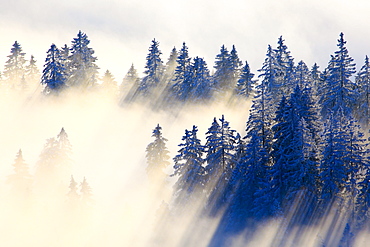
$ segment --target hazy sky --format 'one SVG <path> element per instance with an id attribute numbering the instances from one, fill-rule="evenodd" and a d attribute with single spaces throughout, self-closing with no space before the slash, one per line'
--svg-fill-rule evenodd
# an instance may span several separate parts
<path id="1" fill-rule="evenodd" d="M 160 48 L 163 54 L 162 59 L 166 61 L 173 46 L 180 47 L 183 41 L 187 43 L 191 57 L 199 56 L 205 58 L 210 68 L 214 66 L 214 59 L 223 43 L 230 49 L 234 43 L 241 59 L 249 61 L 253 71 L 259 69 L 264 59 L 268 43 L 275 47 L 278 37 L 282 34 L 296 62 L 303 59 L 310 67 L 316 61 L 322 68 L 326 66 L 330 56 L 335 51 L 339 33 L 344 31 L 350 53 L 360 67 L 366 54 L 370 55 L 370 29 L 367 25 L 369 17 L 370 4 L 369 0 L 313 0 L 309 1 L 293 0 L 261 0 L 257 1 L 239 0 L 158 0 L 154 1 L 132 0 L 68 0 L 61 1 L 29 0 L 0 0 L 2 2 L 0 10 L 0 70 L 2 71 L 11 47 L 15 40 L 20 42 L 28 60 L 31 53 L 35 56 L 41 69 L 44 63 L 46 52 L 53 42 L 58 46 L 69 45 L 80 29 L 92 40 L 90 46 L 95 50 L 101 74 L 108 68 L 120 82 L 133 62 L 139 73 L 144 71 L 145 60 L 151 40 L 155 37 L 160 43 Z"/>

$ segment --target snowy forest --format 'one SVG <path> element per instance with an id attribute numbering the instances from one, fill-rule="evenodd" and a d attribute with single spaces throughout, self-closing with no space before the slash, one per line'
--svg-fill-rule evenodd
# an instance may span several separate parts
<path id="1" fill-rule="evenodd" d="M 328 62 L 325 68 L 295 60 L 282 36 L 278 37 L 275 45 L 268 45 L 263 64 L 258 68 L 250 68 L 247 60 L 239 58 L 236 47 L 221 46 L 211 66 L 201 57 L 190 55 L 186 42 L 168 52 L 167 60 L 163 59 L 159 40 L 150 40 L 144 71 L 139 73 L 133 64 L 120 79 L 116 79 L 109 70 L 99 73 L 98 59 L 86 33 L 80 31 L 71 43 L 47 48 L 42 69 L 38 68 L 36 58 L 25 54 L 18 40 L 11 46 L 0 78 L 1 112 L 2 116 L 0 149 L 1 177 L 0 229 L 4 235 L 0 240 L 3 246 L 246 246 L 365 246 L 370 234 L 370 169 L 369 165 L 370 85 L 370 65 L 368 55 L 357 65 L 347 49 L 344 33 L 340 33 L 336 42 L 337 50 L 328 52 Z"/>

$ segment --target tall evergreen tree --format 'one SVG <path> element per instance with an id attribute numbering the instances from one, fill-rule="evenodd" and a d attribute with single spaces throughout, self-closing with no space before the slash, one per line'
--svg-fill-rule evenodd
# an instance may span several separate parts
<path id="1" fill-rule="evenodd" d="M 31 193 L 32 179 L 31 175 L 29 171 L 29 167 L 27 163 L 25 161 L 23 157 L 22 150 L 20 149 L 17 154 L 13 166 L 14 173 L 8 176 L 7 181 L 8 184 L 10 184 L 12 194 L 17 197 L 19 196 L 24 198 L 24 199 L 28 197 Z"/>
<path id="2" fill-rule="evenodd" d="M 47 59 L 46 57 L 43 73 L 41 79 L 41 83 L 45 85 L 44 94 L 57 94 L 66 87 L 66 81 L 67 79 L 63 62 L 63 59 L 58 48 L 54 44 L 53 43 L 47 53 Z"/>
<path id="3" fill-rule="evenodd" d="M 177 66 L 174 73 L 174 78 L 173 80 L 174 82 L 170 90 L 170 97 L 171 99 L 175 99 L 183 102 L 187 100 L 188 95 L 191 90 L 190 91 L 191 71 L 191 59 L 189 56 L 188 52 L 188 48 L 184 42 L 182 47 L 178 53 L 178 56 L 176 62 L 177 62 Z"/>
<path id="4" fill-rule="evenodd" d="M 234 53 L 233 61 L 235 64 L 235 66 L 232 62 L 230 58 L 230 54 L 226 47 L 222 44 L 220 51 L 220 53 L 216 56 L 214 69 L 216 70 L 214 75 L 213 75 L 215 82 L 216 87 L 220 94 L 224 94 L 226 91 L 230 90 L 235 87 L 235 83 L 233 86 L 232 81 L 234 75 L 233 64 L 235 67 L 237 63 L 240 62 L 237 57 L 236 50 Z"/>
<path id="5" fill-rule="evenodd" d="M 149 178 L 154 180 L 154 181 L 158 180 L 160 181 L 164 179 L 166 175 L 164 170 L 166 169 L 169 164 L 169 152 L 166 146 L 167 139 L 163 137 L 161 132 L 162 128 L 158 125 L 154 128 L 152 136 L 156 139 L 148 145 L 146 149 L 147 168 L 146 169 Z"/>
<path id="6" fill-rule="evenodd" d="M 26 73 L 25 66 L 26 61 L 25 58 L 25 54 L 22 49 L 21 45 L 16 41 L 15 42 L 12 47 L 10 52 L 11 54 L 7 56 L 9 58 L 6 62 L 3 74 L 6 81 L 8 81 L 10 88 L 14 88 L 18 87 L 22 78 L 25 74 Z"/>
<path id="7" fill-rule="evenodd" d="M 256 83 L 256 80 L 252 79 L 254 78 L 254 74 L 250 71 L 250 68 L 248 62 L 246 61 L 244 66 L 241 71 L 240 78 L 238 79 L 235 91 L 237 95 L 243 96 L 246 97 L 253 97 L 254 95 L 255 89 L 254 87 Z"/>
<path id="8" fill-rule="evenodd" d="M 198 129 L 194 125 L 192 131 L 185 130 L 185 134 L 182 139 L 184 141 L 179 146 L 181 147 L 178 152 L 178 154 L 174 158 L 174 172 L 172 176 L 178 176 L 178 179 L 175 185 L 175 195 L 177 203 L 181 204 L 194 203 L 195 201 L 203 196 L 205 170 L 203 165 L 204 161 L 203 159 L 204 147 L 201 143 L 197 136 Z"/>
<path id="9" fill-rule="evenodd" d="M 357 100 L 357 106 L 355 111 L 355 115 L 356 119 L 358 119 L 360 124 L 361 124 L 366 128 L 369 126 L 370 122 L 370 109 L 369 111 L 370 103 L 370 65 L 368 56 L 366 56 L 365 59 L 364 65 L 362 66 L 355 79 L 359 97 Z"/>
<path id="10" fill-rule="evenodd" d="M 327 69 L 328 75 L 325 81 L 325 87 L 321 95 L 320 102 L 322 106 L 322 116 L 327 117 L 331 109 L 335 115 L 339 108 L 343 110 L 345 115 L 352 114 L 355 107 L 355 99 L 359 97 L 355 89 L 355 85 L 352 81 L 351 78 L 355 71 L 355 63 L 353 62 L 353 58 L 349 56 L 348 51 L 345 45 L 347 43 L 344 39 L 344 35 L 345 34 L 341 33 L 337 45 L 339 49 L 335 53 L 332 57 Z"/>
<path id="11" fill-rule="evenodd" d="M 284 41 L 281 35 L 278 40 L 278 45 L 276 49 L 274 49 L 274 56 L 276 60 L 276 64 L 277 66 L 275 71 L 275 75 L 277 82 L 277 83 L 280 87 L 279 89 L 286 97 L 290 95 L 290 94 L 294 88 L 294 86 L 292 86 L 293 80 L 292 81 L 292 76 L 294 69 L 294 64 L 293 59 L 290 54 L 290 52 L 287 47 L 284 43 L 285 39 Z"/>
<path id="12" fill-rule="evenodd" d="M 160 86 L 163 74 L 163 70 L 164 68 L 163 63 L 160 57 L 162 53 L 161 52 L 158 47 L 159 46 L 159 42 L 154 39 L 153 39 L 151 45 L 149 49 L 149 53 L 146 58 L 146 65 L 145 67 L 146 69 L 144 73 L 147 75 L 142 79 L 138 89 L 138 93 L 143 96 L 147 96 L 151 94 L 158 86 Z"/>
<path id="13" fill-rule="evenodd" d="M 207 141 L 205 146 L 207 152 L 205 160 L 207 164 L 205 168 L 207 173 L 207 182 L 208 206 L 211 214 L 214 214 L 224 207 L 227 202 L 228 196 L 227 185 L 235 165 L 234 161 L 235 135 L 234 136 L 235 130 L 231 130 L 229 126 L 229 122 L 225 120 L 224 116 L 220 119 L 220 126 L 215 117 L 211 127 L 206 134 Z"/>
<path id="14" fill-rule="evenodd" d="M 69 74 L 70 74 L 68 82 L 69 85 L 78 87 L 85 88 L 93 87 L 97 81 L 98 71 L 98 67 L 95 63 L 97 59 L 94 55 L 95 51 L 89 47 L 90 41 L 87 35 L 80 30 L 76 38 L 73 39 L 72 44 L 70 49 L 69 64 Z"/>
<path id="15" fill-rule="evenodd" d="M 34 90 L 39 83 L 41 76 L 36 64 L 37 61 L 35 59 L 33 55 L 32 54 L 28 64 L 27 66 L 26 64 L 26 72 L 25 76 L 26 80 L 30 85 L 30 90 Z"/>
<path id="16" fill-rule="evenodd" d="M 92 189 L 85 177 L 84 177 L 83 181 L 80 184 L 80 194 L 81 202 L 83 209 L 87 209 L 91 208 L 94 204 Z"/>
<path id="17" fill-rule="evenodd" d="M 116 94 L 118 91 L 118 87 L 114 77 L 109 70 L 108 71 L 107 69 L 102 78 L 102 82 L 101 86 L 106 93 L 116 95 Z"/>
<path id="18" fill-rule="evenodd" d="M 191 90 L 191 94 L 189 95 L 193 102 L 206 102 L 211 98 L 212 94 L 212 87 L 210 75 L 207 66 L 206 62 L 202 58 L 196 57 L 196 59 L 195 57 L 191 66 L 192 70 L 191 77 L 191 85 L 190 83 Z"/>

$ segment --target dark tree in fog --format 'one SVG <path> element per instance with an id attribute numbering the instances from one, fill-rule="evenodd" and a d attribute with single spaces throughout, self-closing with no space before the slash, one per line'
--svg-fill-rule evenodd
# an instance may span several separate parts
<path id="1" fill-rule="evenodd" d="M 58 48 L 53 43 L 47 53 L 47 59 L 46 57 L 43 73 L 41 79 L 41 84 L 45 85 L 44 92 L 46 94 L 58 94 L 61 90 L 65 89 L 66 85 L 67 77 L 62 57 Z"/>

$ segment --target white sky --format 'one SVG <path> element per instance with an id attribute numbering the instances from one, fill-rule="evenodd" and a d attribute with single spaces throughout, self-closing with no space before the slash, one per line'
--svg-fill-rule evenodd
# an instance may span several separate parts
<path id="1" fill-rule="evenodd" d="M 260 0 L 256 1 L 244 0 L 158 0 L 154 1 L 134 0 L 66 0 L 61 1 L 49 0 L 0 0 L 0 70 L 2 71 L 15 39 L 21 44 L 28 60 L 32 53 L 38 62 L 38 67 L 42 68 L 47 51 L 53 42 L 58 46 L 69 45 L 80 29 L 86 33 L 91 41 L 90 46 L 95 50 L 101 75 L 108 68 L 116 78 L 119 83 L 133 62 L 139 73 L 144 71 L 145 60 L 151 40 L 155 38 L 159 41 L 162 54 L 162 59 L 165 63 L 173 46 L 180 47 L 183 41 L 187 43 L 191 57 L 199 56 L 205 58 L 211 70 L 222 43 L 230 49 L 234 43 L 241 59 L 249 62 L 253 71 L 260 68 L 265 57 L 267 45 L 271 44 L 275 48 L 278 36 L 283 35 L 285 42 L 296 62 L 303 59 L 310 68 L 315 61 L 323 68 L 327 65 L 330 56 L 336 49 L 337 40 L 340 32 L 344 32 L 350 54 L 355 60 L 358 67 L 362 65 L 365 55 L 370 55 L 370 29 L 368 25 L 370 6 L 370 0 L 313 0 L 309 1 L 297 0 Z"/>

